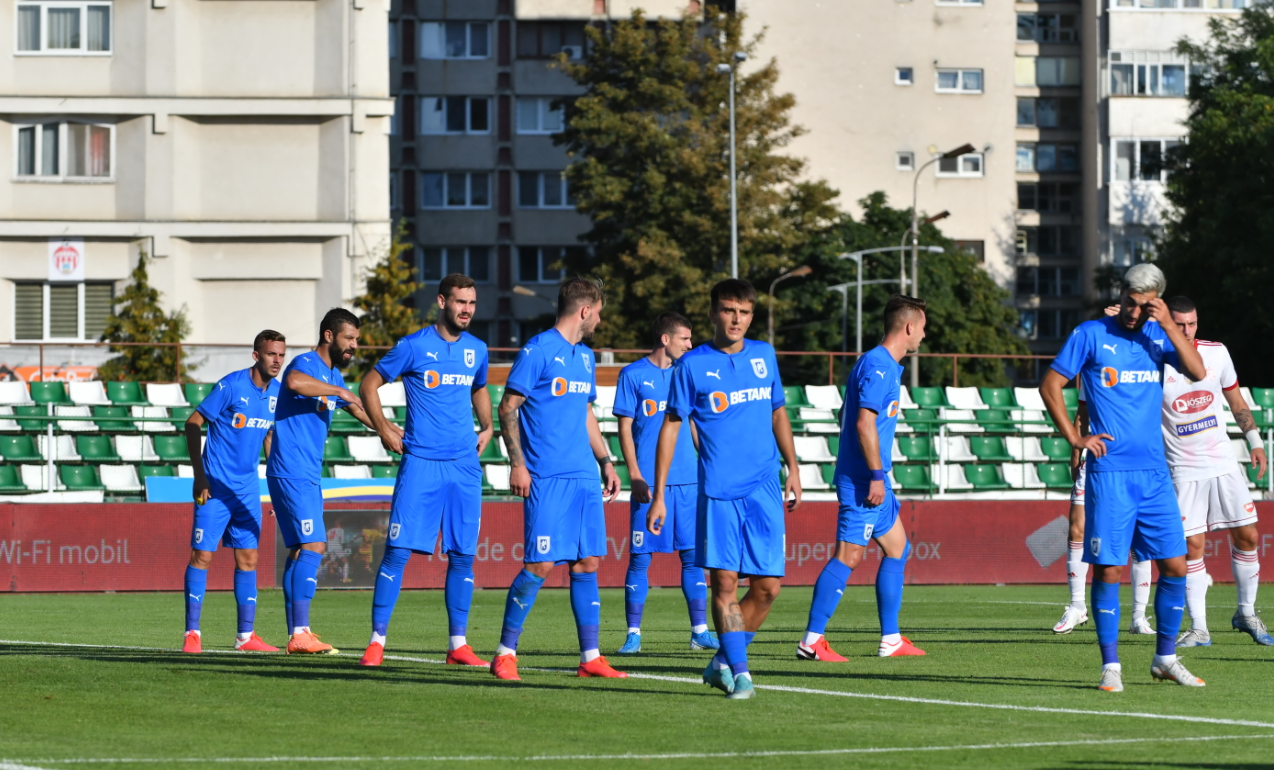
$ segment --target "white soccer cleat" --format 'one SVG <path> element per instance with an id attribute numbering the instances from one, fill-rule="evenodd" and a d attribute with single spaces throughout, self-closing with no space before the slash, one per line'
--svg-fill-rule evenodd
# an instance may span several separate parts
<path id="1" fill-rule="evenodd" d="M 1211 646 L 1212 643 L 1209 631 L 1205 630 L 1193 628 L 1180 634 L 1176 641 L 1175 646 L 1178 648 L 1187 648 Z"/>
<path id="2" fill-rule="evenodd" d="M 1150 625 L 1147 618 L 1142 618 L 1138 619 L 1134 619 L 1131 624 L 1129 629 L 1129 633 L 1137 635 L 1154 635 L 1156 632 Z"/>
<path id="3" fill-rule="evenodd" d="M 1122 692 L 1124 688 L 1122 682 L 1122 670 L 1120 665 L 1115 664 L 1103 668 L 1101 679 L 1099 683 L 1098 689 L 1102 691 L 1111 692 Z"/>
<path id="4" fill-rule="evenodd" d="M 1081 607 L 1077 608 L 1068 604 L 1061 619 L 1053 628 L 1053 633 L 1062 635 L 1071 633 L 1076 627 L 1087 623 L 1089 619 L 1086 607 Z"/>
<path id="5" fill-rule="evenodd" d="M 1205 681 L 1188 672 L 1179 658 L 1170 663 L 1161 665 L 1152 665 L 1151 672 L 1153 680 L 1172 681 L 1183 686 L 1196 687 L 1205 687 Z"/>

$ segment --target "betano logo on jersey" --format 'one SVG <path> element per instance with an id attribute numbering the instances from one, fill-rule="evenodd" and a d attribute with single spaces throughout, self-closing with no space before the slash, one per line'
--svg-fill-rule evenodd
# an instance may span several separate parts
<path id="1" fill-rule="evenodd" d="M 895 400 L 891 402 L 888 406 L 886 412 L 888 418 L 896 417 L 899 411 L 899 402 Z"/>
<path id="2" fill-rule="evenodd" d="M 772 387 L 759 387 L 741 389 L 727 393 L 719 391 L 712 392 L 709 397 L 709 406 L 714 413 L 720 413 L 724 411 L 731 405 L 735 405 L 751 401 L 771 401 Z"/>
<path id="3" fill-rule="evenodd" d="M 426 389 L 433 389 L 443 385 L 464 386 L 471 387 L 474 380 L 474 375 L 456 374 L 440 374 L 432 370 L 426 370 L 423 376 Z"/>
<path id="4" fill-rule="evenodd" d="M 249 418 L 245 415 L 241 413 L 236 413 L 232 420 L 232 427 L 236 429 L 249 428 L 255 428 L 270 429 L 274 424 L 272 420 L 268 420 L 261 418 Z"/>
<path id="5" fill-rule="evenodd" d="M 1120 371 L 1110 367 L 1104 367 L 1101 372 L 1103 387 L 1109 388 L 1119 384 L 1160 383 L 1160 372 L 1156 370 L 1128 370 Z"/>
<path id="6" fill-rule="evenodd" d="M 559 397 L 571 393 L 579 393 L 588 394 L 590 391 L 591 383 L 584 381 L 569 381 L 562 377 L 556 377 L 552 380 L 551 389 L 552 396 Z"/>
<path id="7" fill-rule="evenodd" d="M 653 416 L 659 412 L 666 410 L 667 401 L 661 401 L 657 402 L 653 400 L 647 399 L 642 402 L 643 412 L 646 416 Z"/>
<path id="8" fill-rule="evenodd" d="M 1172 407 L 1176 412 L 1183 414 L 1190 414 L 1205 411 L 1212 405 L 1214 398 L 1213 394 L 1208 391 L 1199 390 L 1187 393 L 1173 400 Z"/>

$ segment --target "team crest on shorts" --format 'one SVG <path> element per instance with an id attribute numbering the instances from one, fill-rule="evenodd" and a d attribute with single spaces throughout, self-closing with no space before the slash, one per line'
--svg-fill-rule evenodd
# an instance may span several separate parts
<path id="1" fill-rule="evenodd" d="M 632 547 L 641 547 L 644 542 L 644 532 L 640 531 L 633 531 L 632 536 Z"/>
<path id="2" fill-rule="evenodd" d="M 276 408 L 277 402 L 277 396 L 270 396 L 268 406 L 270 412 L 274 413 Z"/>
<path id="3" fill-rule="evenodd" d="M 768 371 L 765 360 L 761 358 L 754 359 L 751 359 L 751 364 L 755 374 L 759 378 L 766 378 L 768 374 Z"/>
<path id="4" fill-rule="evenodd" d="M 1100 554 L 1101 548 L 1101 538 L 1094 537 L 1090 539 L 1090 550 L 1093 556 L 1097 558 Z"/>
<path id="5" fill-rule="evenodd" d="M 537 539 L 537 548 L 540 554 L 547 554 L 551 547 L 551 540 L 550 536 L 539 536 Z"/>
<path id="6" fill-rule="evenodd" d="M 871 537 L 873 532 L 874 526 L 873 524 L 865 524 L 864 527 L 863 539 L 868 541 Z"/>
<path id="7" fill-rule="evenodd" d="M 305 519 L 301 521 L 301 531 L 303 535 L 308 536 L 312 534 L 314 530 L 313 519 Z"/>
<path id="8" fill-rule="evenodd" d="M 476 351 L 473 349 L 464 349 L 464 360 L 466 367 L 473 368 L 476 363 Z"/>
<path id="9" fill-rule="evenodd" d="M 204 532 L 203 528 L 196 528 L 194 531 L 194 541 L 197 543 L 202 543 Z"/>
<path id="10" fill-rule="evenodd" d="M 390 525 L 389 532 L 389 540 L 395 540 L 398 538 L 400 531 L 400 523 L 394 523 Z"/>

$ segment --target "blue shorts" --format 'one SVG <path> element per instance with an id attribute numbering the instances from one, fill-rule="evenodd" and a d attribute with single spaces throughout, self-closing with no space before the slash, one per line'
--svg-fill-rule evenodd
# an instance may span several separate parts
<path id="1" fill-rule="evenodd" d="M 770 480 L 763 483 L 745 497 L 731 500 L 714 499 L 701 494 L 697 501 L 697 538 L 696 567 L 731 571 L 747 576 L 782 577 L 785 573 L 785 512 L 783 496 L 776 473 Z"/>
<path id="2" fill-rule="evenodd" d="M 285 478 L 267 477 L 267 486 L 284 544 L 288 549 L 295 548 L 304 543 L 326 542 L 326 530 L 323 517 L 323 499 L 321 487 L 318 481 Z"/>
<path id="3" fill-rule="evenodd" d="M 257 549 L 259 544 L 262 514 L 260 502 L 259 487 L 241 491 L 228 489 L 219 484 L 211 483 L 211 497 L 202 505 L 195 504 L 191 540 L 191 550 L 216 552 L 219 543 L 234 549 Z"/>
<path id="4" fill-rule="evenodd" d="M 606 530 L 600 480 L 576 478 L 532 478 L 530 496 L 524 501 L 524 563 L 558 562 L 574 561 L 593 556 L 604 556 L 606 552 Z"/>
<path id="5" fill-rule="evenodd" d="M 475 457 L 452 461 L 427 460 L 406 453 L 402 460 L 394 489 L 388 533 L 387 545 L 432 554 L 441 529 L 443 552 L 473 556 L 476 552 L 481 516 L 482 470 Z"/>
<path id="6" fill-rule="evenodd" d="M 865 502 L 870 487 L 865 484 L 857 486 L 849 484 L 837 484 L 837 493 L 839 504 L 837 522 L 837 541 L 850 543 L 866 547 L 872 538 L 882 536 L 889 532 L 898 518 L 901 504 L 886 481 L 885 490 L 885 498 L 879 506 L 871 507 Z"/>
<path id="7" fill-rule="evenodd" d="M 664 525 L 659 536 L 647 531 L 647 515 L 650 503 L 631 503 L 631 523 L 632 537 L 629 552 L 634 554 L 657 553 L 671 553 L 695 548 L 698 488 L 698 484 L 668 485 L 665 492 L 666 513 Z"/>
<path id="8" fill-rule="evenodd" d="M 1186 554 L 1184 527 L 1169 472 L 1166 467 L 1158 470 L 1114 471 L 1097 471 L 1088 468 L 1086 481 L 1085 528 L 1086 546 L 1083 559 L 1086 563 L 1101 565 L 1125 565 L 1130 548 L 1141 561 L 1179 557 Z"/>

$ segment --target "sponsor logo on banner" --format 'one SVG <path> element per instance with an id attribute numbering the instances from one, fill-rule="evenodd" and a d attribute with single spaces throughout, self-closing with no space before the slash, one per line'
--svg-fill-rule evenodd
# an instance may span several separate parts
<path id="1" fill-rule="evenodd" d="M 476 351 L 473 349 L 464 349 L 464 360 L 466 367 L 473 368 L 476 364 Z"/>
<path id="2" fill-rule="evenodd" d="M 1172 403 L 1173 410 L 1182 414 L 1190 414 L 1205 411 L 1213 404 L 1214 396 L 1210 391 L 1199 390 L 1184 394 L 1174 399 Z"/>
<path id="3" fill-rule="evenodd" d="M 632 543 L 633 547 L 642 547 L 644 540 L 644 531 L 632 531 Z"/>
<path id="4" fill-rule="evenodd" d="M 1176 431 L 1178 436 L 1184 437 L 1194 435 L 1204 431 L 1218 427 L 1218 421 L 1216 415 L 1211 415 L 1203 419 L 1189 423 L 1175 426 Z"/>
<path id="5" fill-rule="evenodd" d="M 764 359 L 758 358 L 756 359 L 751 359 L 751 364 L 755 375 L 759 378 L 766 378 L 768 374 L 768 370 Z"/>
<path id="6" fill-rule="evenodd" d="M 547 554 L 551 548 L 551 536 L 539 536 L 537 539 L 537 548 L 540 554 Z"/>

